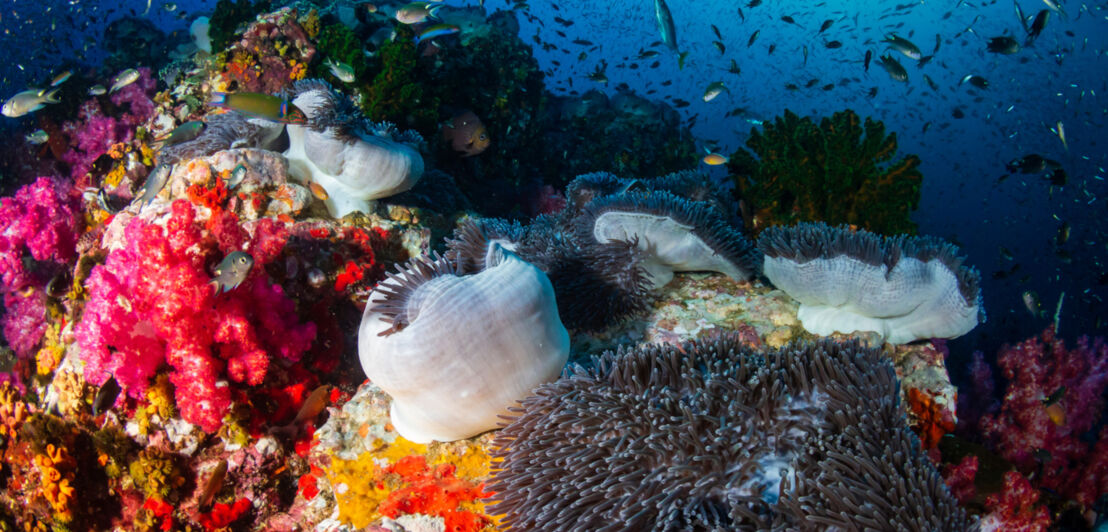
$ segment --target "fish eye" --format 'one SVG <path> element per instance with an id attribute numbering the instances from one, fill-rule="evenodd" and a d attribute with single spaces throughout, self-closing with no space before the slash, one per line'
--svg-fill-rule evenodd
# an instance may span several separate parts
<path id="1" fill-rule="evenodd" d="M 239 261 L 242 264 L 246 264 L 247 262 L 247 261 L 246 257 L 241 257 L 240 256 Z"/>
<path id="2" fill-rule="evenodd" d="M 479 136 L 479 140 L 483 141 L 488 139 L 486 138 L 488 138 L 486 134 L 482 134 Z"/>

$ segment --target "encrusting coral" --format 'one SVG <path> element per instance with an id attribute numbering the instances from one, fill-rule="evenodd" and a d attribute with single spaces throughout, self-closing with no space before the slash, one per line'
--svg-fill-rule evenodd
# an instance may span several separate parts
<path id="1" fill-rule="evenodd" d="M 794 227 L 772 227 L 762 232 L 757 245 L 765 255 L 763 272 L 773 284 L 801 303 L 797 316 L 809 332 L 826 336 L 835 332 L 874 331 L 890 344 L 901 344 L 924 338 L 955 338 L 971 330 L 985 314 L 979 290 L 979 273 L 973 267 L 967 267 L 955 246 L 931 237 L 884 237 L 865 231 L 853 231 L 846 227 L 802 223 Z"/>
<path id="2" fill-rule="evenodd" d="M 746 144 L 753 152 L 740 148 L 730 157 L 728 168 L 736 185 L 736 194 L 745 203 L 747 227 L 756 232 L 770 226 L 820 221 L 833 225 L 847 224 L 883 234 L 916 233 L 916 225 L 908 216 L 918 207 L 922 177 L 917 168 L 921 161 L 913 154 L 885 166 L 879 166 L 892 161 L 897 149 L 896 133 L 885 136 L 884 124 L 866 117 L 864 123 L 852 110 L 841 111 L 822 119 L 818 124 L 808 117 L 801 118 L 786 109 L 784 116 L 764 124 L 762 133 L 753 129 Z"/>
<path id="3" fill-rule="evenodd" d="M 960 530 L 969 527 L 965 516 L 906 425 L 893 368 L 878 348 L 863 348 L 859 342 L 837 344 L 826 340 L 788 345 L 779 350 L 754 350 L 742 342 L 741 335 L 724 333 L 717 339 L 605 352 L 586 367 L 573 365 L 562 379 L 542 386 L 513 410 L 515 416 L 495 438 L 491 512 L 502 515 L 502 523 L 514 529 L 555 530 L 621 530 L 820 529 L 865 526 L 873 529 Z"/>

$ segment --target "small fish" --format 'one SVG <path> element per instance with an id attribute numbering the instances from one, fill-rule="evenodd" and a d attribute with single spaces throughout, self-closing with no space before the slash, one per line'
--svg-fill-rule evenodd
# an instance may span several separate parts
<path id="1" fill-rule="evenodd" d="M 755 41 L 758 37 L 760 33 L 760 30 L 755 30 L 755 31 L 750 37 L 748 41 L 748 47 L 752 46 Z"/>
<path id="2" fill-rule="evenodd" d="M 864 57 L 864 71 L 868 73 L 869 66 L 871 62 L 872 58 L 872 52 L 871 50 L 867 50 Z"/>
<path id="3" fill-rule="evenodd" d="M 1038 12 L 1031 23 L 1028 29 L 1024 45 L 1029 46 L 1037 39 L 1044 29 L 1049 19 L 1050 11 L 1045 9 Z"/>
<path id="4" fill-rule="evenodd" d="M 89 88 L 88 93 L 91 96 L 99 96 L 105 94 L 108 90 L 102 85 L 95 85 Z"/>
<path id="5" fill-rule="evenodd" d="M 987 80 L 980 76 L 970 74 L 963 77 L 959 84 L 963 84 L 968 82 L 972 85 L 981 89 L 987 89 L 989 84 Z"/>
<path id="6" fill-rule="evenodd" d="M 305 400 L 291 424 L 298 425 L 304 422 L 315 419 L 323 409 L 328 405 L 331 386 L 324 384 L 315 388 Z"/>
<path id="7" fill-rule="evenodd" d="M 331 74 L 344 83 L 352 83 L 356 80 L 355 72 L 352 66 L 346 63 L 328 58 L 324 61 L 324 65 L 328 67 Z"/>
<path id="8" fill-rule="evenodd" d="M 397 10 L 395 16 L 396 20 L 404 24 L 416 24 L 424 22 L 433 17 L 436 18 L 435 12 L 444 6 L 442 4 L 434 5 L 428 2 L 411 2 Z"/>
<path id="9" fill-rule="evenodd" d="M 440 37 L 459 33 L 460 29 L 458 26 L 449 24 L 438 24 L 427 27 L 416 36 L 415 41 L 416 45 L 425 40 L 431 40 Z"/>
<path id="10" fill-rule="evenodd" d="M 1020 158 L 1015 159 L 1006 164 L 1007 171 L 1015 173 L 1016 172 L 1027 174 L 1038 173 L 1051 169 L 1059 168 L 1061 163 L 1041 156 L 1037 154 L 1028 154 Z"/>
<path id="11" fill-rule="evenodd" d="M 787 15 L 784 15 L 780 17 L 781 20 L 787 23 L 796 25 L 795 21 L 792 17 Z"/>
<path id="12" fill-rule="evenodd" d="M 42 108 L 48 103 L 58 103 L 57 93 L 60 89 L 56 88 L 47 92 L 37 89 L 29 89 L 17 94 L 5 101 L 0 111 L 5 116 L 15 118 L 23 116 L 36 111 Z"/>
<path id="13" fill-rule="evenodd" d="M 221 459 L 214 469 L 206 482 L 198 498 L 198 506 L 201 511 L 205 511 L 210 508 L 216 494 L 222 489 L 227 471 L 228 467 L 228 463 L 226 459 Z"/>
<path id="14" fill-rule="evenodd" d="M 678 49 L 675 26 L 672 16 L 669 9 L 664 0 L 654 0 L 655 16 L 659 31 L 661 35 L 663 44 L 675 52 L 679 51 Z"/>
<path id="15" fill-rule="evenodd" d="M 843 45 L 840 41 L 834 40 L 830 41 L 828 41 L 824 43 L 826 48 L 831 49 L 837 49 L 842 47 Z"/>
<path id="16" fill-rule="evenodd" d="M 909 41 L 894 34 L 891 34 L 880 42 L 888 43 L 888 47 L 903 54 L 908 57 L 915 60 L 919 60 L 922 55 L 918 47 Z"/>
<path id="17" fill-rule="evenodd" d="M 1064 245 L 1068 240 L 1070 236 L 1071 230 L 1071 225 L 1067 222 L 1063 221 L 1059 227 L 1056 234 L 1054 243 L 1058 246 Z"/>
<path id="18" fill-rule="evenodd" d="M 1065 150 L 1068 151 L 1068 145 L 1065 134 L 1064 126 L 1062 121 L 1058 121 L 1056 125 L 1055 131 L 1059 139 L 1062 143 Z"/>
<path id="19" fill-rule="evenodd" d="M 878 59 L 878 64 L 883 67 L 892 79 L 896 81 L 907 82 L 908 78 L 907 72 L 901 64 L 894 58 L 890 55 L 887 54 L 882 56 Z"/>
<path id="20" fill-rule="evenodd" d="M 154 170 L 147 178 L 141 190 L 142 194 L 139 199 L 141 208 L 149 204 L 160 192 L 165 187 L 172 172 L 173 166 L 168 164 L 163 163 L 158 165 Z"/>
<path id="21" fill-rule="evenodd" d="M 317 182 L 313 181 L 308 181 L 308 187 L 313 196 L 322 201 L 328 200 L 329 195 L 325 188 Z"/>
<path id="22" fill-rule="evenodd" d="M 728 69 L 728 73 L 739 75 L 741 74 L 741 70 L 737 63 L 735 59 L 731 59 L 730 65 Z"/>
<path id="23" fill-rule="evenodd" d="M 992 53 L 997 53 L 1007 55 L 1011 55 L 1019 52 L 1020 46 L 1017 40 L 1009 36 L 999 36 L 990 38 L 987 44 L 987 50 Z"/>
<path id="24" fill-rule="evenodd" d="M 173 129 L 169 134 L 157 140 L 162 148 L 188 142 L 195 139 L 204 131 L 206 124 L 202 121 L 190 121 L 182 124 Z"/>
<path id="25" fill-rule="evenodd" d="M 56 87 L 60 85 L 70 78 L 73 71 L 67 70 L 56 75 L 51 81 L 50 86 L 52 87 Z"/>
<path id="26" fill-rule="evenodd" d="M 703 95 L 703 102 L 709 102 L 717 97 L 718 95 L 727 90 L 723 82 L 721 81 L 715 81 L 708 85 Z"/>
<path id="27" fill-rule="evenodd" d="M 303 124 L 307 122 L 306 114 L 288 100 L 275 96 L 261 93 L 243 92 L 231 93 L 215 92 L 209 105 L 230 109 L 248 116 L 289 124 Z"/>
<path id="28" fill-rule="evenodd" d="M 232 190 L 238 186 L 245 179 L 248 170 L 245 164 L 240 163 L 231 171 L 226 181 L 227 188 Z"/>
<path id="29" fill-rule="evenodd" d="M 717 49 L 720 53 L 722 55 L 724 54 L 726 50 L 725 46 L 722 42 L 718 41 L 713 41 L 713 44 Z"/>
<path id="30" fill-rule="evenodd" d="M 454 150 L 464 154 L 463 157 L 468 157 L 480 154 L 490 146 L 491 139 L 485 126 L 473 111 L 464 111 L 457 114 L 442 128 L 444 140 L 449 143 Z"/>
<path id="31" fill-rule="evenodd" d="M 245 279 L 251 270 L 254 263 L 253 257 L 249 254 L 243 251 L 233 251 L 225 256 L 222 262 L 216 267 L 215 272 L 216 276 L 209 282 L 215 287 L 217 293 L 225 293 L 238 287 Z"/>
<path id="32" fill-rule="evenodd" d="M 172 12 L 176 10 L 178 6 L 174 3 L 170 2 L 163 4 L 162 8 L 167 12 Z"/>
<path id="33" fill-rule="evenodd" d="M 45 143 L 49 138 L 49 134 L 43 130 L 39 129 L 25 136 L 25 138 L 29 143 L 37 145 Z"/>
<path id="34" fill-rule="evenodd" d="M 722 41 L 723 40 L 720 32 L 718 28 L 714 24 L 710 24 L 710 26 L 715 35 L 717 39 Z"/>
<path id="35" fill-rule="evenodd" d="M 817 33 L 821 33 L 831 27 L 833 23 L 833 19 L 826 19 L 821 25 Z"/>
<path id="36" fill-rule="evenodd" d="M 47 296 L 56 299 L 61 299 L 67 295 L 72 285 L 73 279 L 71 273 L 67 268 L 52 277 L 45 287 L 44 290 Z"/>
<path id="37" fill-rule="evenodd" d="M 1022 299 L 1025 307 L 1033 317 L 1037 318 L 1041 316 L 1041 303 L 1039 298 L 1035 292 L 1030 290 L 1023 292 Z"/>
<path id="38" fill-rule="evenodd" d="M 113 406 L 121 391 L 121 387 L 113 376 L 109 376 L 108 380 L 102 384 L 95 397 L 92 404 L 92 411 L 94 416 L 98 416 Z"/>
<path id="39" fill-rule="evenodd" d="M 113 215 L 117 213 L 122 209 L 117 205 L 118 202 L 110 200 L 106 191 L 102 187 L 96 191 L 96 203 L 99 208 Z"/>
<path id="40" fill-rule="evenodd" d="M 113 82 L 108 93 L 113 93 L 133 83 L 139 79 L 140 75 L 139 71 L 133 68 L 122 71 L 113 78 Z"/>
<path id="41" fill-rule="evenodd" d="M 928 85 L 933 91 L 938 91 L 939 89 L 937 83 L 932 80 L 927 74 L 924 74 L 923 77 L 925 81 Z"/>
<path id="42" fill-rule="evenodd" d="M 706 149 L 707 153 L 702 159 L 702 163 L 712 166 L 716 166 L 726 164 L 729 160 L 729 158 L 723 155 Z"/>
<path id="43" fill-rule="evenodd" d="M 1068 17 L 1062 6 L 1055 0 L 1043 0 L 1043 1 L 1051 11 L 1055 12 L 1062 16 L 1064 20 Z"/>
<path id="44" fill-rule="evenodd" d="M 1066 420 L 1065 411 L 1060 402 L 1066 391 L 1066 387 L 1062 385 L 1047 397 L 1043 398 L 1041 402 L 1049 418 L 1055 425 L 1060 427 L 1065 425 Z"/>

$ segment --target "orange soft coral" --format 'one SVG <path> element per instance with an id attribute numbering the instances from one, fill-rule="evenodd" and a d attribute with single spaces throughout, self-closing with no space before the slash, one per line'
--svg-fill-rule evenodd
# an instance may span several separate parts
<path id="1" fill-rule="evenodd" d="M 35 455 L 34 462 L 39 471 L 41 479 L 40 489 L 42 494 L 51 505 L 59 521 L 68 523 L 72 518 L 72 509 L 68 503 L 73 497 L 74 489 L 72 484 L 76 463 L 63 448 L 48 444 L 45 454 Z"/>
<path id="2" fill-rule="evenodd" d="M 433 467 L 429 467 L 424 456 L 406 456 L 388 468 L 388 472 L 400 476 L 407 485 L 389 494 L 378 508 L 378 512 L 386 517 L 395 518 L 403 514 L 418 513 L 443 517 L 447 531 L 477 531 L 489 523 L 483 515 L 461 509 L 460 505 L 491 495 L 483 491 L 483 485 L 455 478 L 456 465 L 450 464 L 441 464 Z"/>

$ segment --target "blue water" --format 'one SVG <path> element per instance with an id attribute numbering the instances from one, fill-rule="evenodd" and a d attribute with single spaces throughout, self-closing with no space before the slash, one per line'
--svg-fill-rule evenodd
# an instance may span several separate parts
<path id="1" fill-rule="evenodd" d="M 677 54 L 661 46 L 652 0 L 598 2 L 579 0 L 550 3 L 535 0 L 520 16 L 522 40 L 533 45 L 535 38 L 556 48 L 532 47 L 553 94 L 574 94 L 596 88 L 612 95 L 621 83 L 652 98 L 692 103 L 679 111 L 704 145 L 718 145 L 725 154 L 742 145 L 757 121 L 768 121 L 788 110 L 821 118 L 846 107 L 884 122 L 888 131 L 898 133 L 901 154 L 914 153 L 922 159 L 923 189 L 920 210 L 914 215 L 921 232 L 957 242 L 980 271 L 989 321 L 950 346 L 958 357 L 978 348 L 992 354 L 1000 343 L 1033 335 L 1046 326 L 1063 291 L 1066 297 L 1059 320 L 1063 337 L 1103 332 L 1106 310 L 1106 223 L 1108 162 L 1104 147 L 1108 62 L 1108 3 L 1066 3 L 1067 19 L 1053 13 L 1039 40 L 1012 56 L 987 53 L 986 38 L 1006 34 L 1024 40 L 1011 0 L 895 4 L 890 1 L 768 1 L 754 8 L 731 1 L 670 0 L 679 50 L 689 53 L 683 68 L 678 68 Z M 145 2 L 9 2 L 0 13 L 0 54 L 11 59 L 0 67 L 0 93 L 4 98 L 46 80 L 66 65 L 92 72 L 109 56 L 100 39 L 109 22 L 145 11 Z M 938 35 L 941 43 L 932 61 L 920 69 L 908 58 L 890 51 L 908 69 L 908 83 L 895 82 L 875 63 L 865 72 L 862 62 L 867 49 L 877 57 L 887 52 L 880 39 L 894 32 L 918 45 L 924 55 L 932 55 Z M 1014 175 L 998 183 L 1008 161 L 1033 152 L 1061 162 L 1070 179 L 1065 187 L 1054 187 L 1038 175 Z M 166 33 L 185 32 L 193 17 L 209 13 L 215 2 L 176 2 L 176 10 L 167 11 L 163 0 L 154 0 L 145 18 Z M 0 130 L 13 143 L 36 127 L 32 118 L 0 119 Z M 1031 289 L 1041 297 L 1047 318 L 1034 318 L 1024 307 L 1020 294 Z M 722 80 L 729 90 L 707 104 L 701 100 L 706 85 Z M 985 77 L 990 83 L 986 91 L 958 82 L 969 73 Z M 1062 221 L 1073 227 L 1069 241 L 1059 247 L 1053 240 Z M 608 64 L 606 85 L 587 80 L 603 59 Z M 1018 1 L 1029 17 L 1048 6 L 1040 1 Z M 707 168 L 695 160 L 688 162 L 724 180 L 724 167 Z M 1051 129 L 1060 121 L 1064 124 L 1069 150 Z M 635 60 L 644 48 L 662 52 L 655 59 Z M 489 0 L 484 6 L 491 11 L 510 7 L 501 0 Z M 718 27 L 726 52 L 718 51 L 711 25 Z M 994 272 L 1010 270 L 1018 263 L 1021 267 L 1007 278 L 994 278 Z M 740 76 L 726 72 L 732 60 L 741 68 Z M 936 92 L 927 87 L 925 73 L 940 86 Z M 843 42 L 841 49 L 827 49 L 824 41 Z M 826 19 L 834 20 L 828 31 L 816 33 Z M 555 22 L 554 16 L 574 22 L 569 27 Z M 746 44 L 755 30 L 761 32 L 751 47 Z M 964 111 L 964 119 L 952 118 L 954 108 Z M 1011 251 L 1012 260 L 1002 257 L 1001 247 Z M 591 45 L 573 44 L 575 38 L 591 41 Z M 741 106 L 739 116 L 723 116 Z M 449 5 L 475 5 L 476 0 Z"/>

